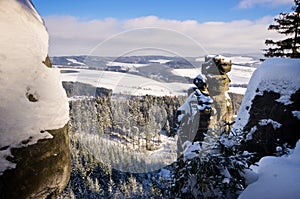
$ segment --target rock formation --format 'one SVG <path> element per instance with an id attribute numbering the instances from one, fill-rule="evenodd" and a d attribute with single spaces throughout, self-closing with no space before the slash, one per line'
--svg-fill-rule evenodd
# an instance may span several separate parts
<path id="1" fill-rule="evenodd" d="M 226 127 L 227 132 L 230 126 L 228 124 L 232 123 L 233 119 L 232 104 L 231 99 L 228 94 L 230 80 L 227 74 L 231 69 L 232 64 L 230 60 L 224 57 L 219 55 L 215 56 L 210 55 L 205 57 L 205 61 L 202 66 L 202 74 L 206 76 L 207 80 L 208 88 L 211 96 L 214 102 L 212 106 L 215 111 L 211 118 L 210 128 L 215 129 L 214 133 L 220 134 L 219 130 L 215 130 L 221 127 Z"/>
<path id="2" fill-rule="evenodd" d="M 8 1 L 0 1 L 0 77 L 0 187 L 0 198 L 6 199 L 45 198 L 53 198 L 61 192 L 66 185 L 69 179 L 71 158 L 70 156 L 68 132 L 69 108 L 67 97 L 59 79 L 60 75 L 58 70 L 51 68 L 51 64 L 48 56 L 48 34 L 41 18 L 35 9 L 30 0 L 12 0 Z"/>
<path id="3" fill-rule="evenodd" d="M 47 139 L 41 140 L 36 144 L 21 148 L 12 148 L 12 155 L 14 156 L 7 159 L 17 165 L 15 169 L 6 170 L 2 176 L 0 176 L 0 198 L 21 199 L 34 198 L 38 199 L 47 198 L 54 198 L 62 192 L 68 182 L 70 177 L 71 161 L 71 157 L 69 148 L 68 125 L 58 130 L 51 130 L 47 131 L 54 137 L 51 139 Z"/>
<path id="4" fill-rule="evenodd" d="M 299 59 L 268 59 L 255 71 L 250 81 L 244 98 L 237 116 L 236 123 L 233 130 L 242 132 L 247 141 L 241 145 L 244 151 L 245 150 L 256 153 L 258 159 L 266 155 L 284 154 L 286 148 L 294 148 L 296 143 L 300 137 L 300 128 L 299 124 L 300 116 L 300 85 L 299 76 L 300 72 L 299 67 L 300 63 Z"/>
<path id="5" fill-rule="evenodd" d="M 178 142 L 177 147 L 179 157 L 182 151 L 186 149 L 186 148 L 189 143 L 193 143 L 199 141 L 203 141 L 205 136 L 207 132 L 210 121 L 211 113 L 211 105 L 213 101 L 209 94 L 208 90 L 207 85 L 205 81 L 201 75 L 198 75 L 194 80 L 195 87 L 191 87 L 189 90 L 189 96 L 184 104 L 178 108 L 177 115 L 178 128 L 177 131 L 178 138 Z"/>

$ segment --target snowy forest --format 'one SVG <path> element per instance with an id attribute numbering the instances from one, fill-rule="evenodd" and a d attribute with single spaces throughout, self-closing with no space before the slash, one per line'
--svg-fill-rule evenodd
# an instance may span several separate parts
<path id="1" fill-rule="evenodd" d="M 173 198 L 177 191 L 188 185 L 183 182 L 192 172 L 197 171 L 191 167 L 199 167 L 199 160 L 189 160 L 189 163 L 177 161 L 176 142 L 175 138 L 177 126 L 176 115 L 177 110 L 184 101 L 184 97 L 157 97 L 153 96 L 133 97 L 129 99 L 112 99 L 107 95 L 106 97 L 89 97 L 75 98 L 70 101 L 71 120 L 69 126 L 71 140 L 72 162 L 72 170 L 70 182 L 62 198 L 74 197 L 79 198 Z M 251 158 L 251 154 L 236 154 L 231 148 L 226 155 L 215 154 L 200 161 L 205 169 L 198 177 L 212 173 L 226 162 L 230 161 L 229 169 L 242 170 Z M 223 191 L 236 196 L 235 190 L 245 186 L 241 176 L 230 186 L 222 186 L 222 171 L 218 171 L 213 179 L 206 181 L 202 195 L 206 194 L 210 197 L 214 197 Z M 220 190 L 209 196 L 210 191 L 217 181 L 220 185 Z M 186 198 L 190 194 L 178 192 L 178 197 Z M 146 156 L 151 156 L 155 153 L 159 153 L 153 158 Z M 216 144 L 216 149 L 223 145 Z M 189 167 L 182 166 L 190 163 Z M 163 147 L 166 143 L 168 148 Z M 242 187 L 233 188 L 238 185 Z"/>

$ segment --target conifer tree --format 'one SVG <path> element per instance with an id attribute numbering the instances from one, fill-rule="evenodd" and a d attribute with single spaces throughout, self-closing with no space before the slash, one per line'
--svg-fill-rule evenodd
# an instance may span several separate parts
<path id="1" fill-rule="evenodd" d="M 267 57 L 282 57 L 299 58 L 300 56 L 299 47 L 300 49 L 300 0 L 294 0 L 295 5 L 292 9 L 292 12 L 288 13 L 280 13 L 278 17 L 274 18 L 275 24 L 271 24 L 268 28 L 268 30 L 274 30 L 278 32 L 280 34 L 282 34 L 286 36 L 284 39 L 276 41 L 269 39 L 266 40 L 265 43 L 268 47 L 269 45 L 271 47 L 263 50 L 267 53 L 263 54 Z"/>

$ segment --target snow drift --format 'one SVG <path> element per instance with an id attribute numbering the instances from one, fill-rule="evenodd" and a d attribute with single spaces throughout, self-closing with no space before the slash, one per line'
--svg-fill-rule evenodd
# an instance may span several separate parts
<path id="1" fill-rule="evenodd" d="M 257 164 L 258 166 L 253 166 L 253 171 L 258 174 L 258 180 L 247 187 L 242 193 L 239 197 L 239 199 L 253 199 L 251 198 L 259 199 L 263 199 L 267 198 L 278 199 L 284 198 L 295 199 L 299 198 L 300 194 L 300 141 L 298 141 L 296 146 L 292 154 L 287 157 L 274 157 L 270 156 L 262 158 Z"/>

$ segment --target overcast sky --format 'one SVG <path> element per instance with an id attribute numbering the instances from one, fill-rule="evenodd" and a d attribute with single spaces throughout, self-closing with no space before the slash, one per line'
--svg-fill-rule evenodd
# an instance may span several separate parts
<path id="1" fill-rule="evenodd" d="M 107 1 L 95 0 L 53 0 L 49 1 L 39 0 L 32 0 L 34 5 L 44 20 L 50 36 L 49 54 L 53 56 L 60 55 L 99 55 L 105 56 L 109 55 L 116 56 L 136 54 L 165 54 L 183 56 L 200 56 L 206 54 L 240 53 L 245 54 L 249 53 L 262 54 L 262 49 L 265 48 L 264 41 L 268 38 L 277 39 L 283 36 L 275 32 L 267 30 L 269 24 L 273 23 L 273 18 L 281 12 L 290 12 L 293 5 L 293 0 L 187 0 L 146 0 L 111 0 Z"/>

